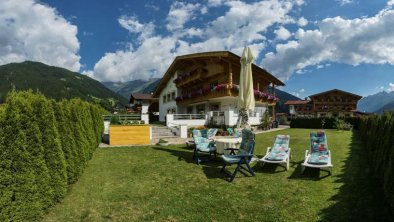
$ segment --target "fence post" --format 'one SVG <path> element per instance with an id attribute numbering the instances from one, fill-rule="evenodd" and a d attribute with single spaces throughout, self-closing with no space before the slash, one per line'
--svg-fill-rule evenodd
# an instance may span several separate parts
<path id="1" fill-rule="evenodd" d="M 144 124 L 149 124 L 149 115 L 147 114 L 141 114 L 141 120 L 142 120 L 146 123 Z"/>
<path id="2" fill-rule="evenodd" d="M 166 126 L 169 126 L 171 122 L 172 124 L 174 120 L 174 115 L 172 114 L 167 114 L 166 119 Z"/>
<path id="3" fill-rule="evenodd" d="M 187 125 L 180 125 L 179 132 L 180 130 L 180 137 L 183 138 L 187 138 Z"/>

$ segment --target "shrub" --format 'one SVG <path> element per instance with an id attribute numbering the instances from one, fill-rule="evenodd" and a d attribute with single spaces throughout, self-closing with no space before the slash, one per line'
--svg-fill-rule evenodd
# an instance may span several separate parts
<path id="1" fill-rule="evenodd" d="M 394 211 L 394 136 L 394 112 L 387 112 L 381 115 L 376 115 L 370 116 L 361 120 L 360 131 L 366 152 L 366 153 L 370 158 L 370 165 L 376 177 L 381 183 L 387 199 Z"/>
<path id="2" fill-rule="evenodd" d="M 0 106 L 0 154 L 1 158 L 0 165 L 0 221 L 38 221 L 45 210 L 52 205 L 61 200 L 67 189 L 67 184 L 75 182 L 100 141 L 103 125 L 101 115 L 103 114 L 102 109 L 81 100 L 64 101 L 59 103 L 45 98 L 41 93 L 24 92 L 12 92 L 8 95 L 5 105 Z"/>
<path id="3" fill-rule="evenodd" d="M 298 128 L 317 129 L 323 128 L 326 129 L 336 129 L 335 123 L 336 119 L 336 118 L 295 118 L 291 120 L 290 125 L 291 128 Z M 346 122 L 353 126 L 353 129 L 358 129 L 360 124 L 360 122 L 363 117 L 347 117 L 345 118 L 337 118 Z"/>
<path id="4" fill-rule="evenodd" d="M 0 145 L 1 166 L 0 191 L 1 189 L 0 221 L 28 221 L 35 220 L 41 216 L 44 209 L 51 205 L 54 195 L 53 189 L 50 185 L 50 178 L 49 171 L 46 165 L 44 148 L 42 145 L 42 136 L 35 116 L 33 110 L 31 93 L 21 93 L 11 92 L 7 98 L 3 118 L 1 122 L 1 134 L 2 141 Z"/>
<path id="5" fill-rule="evenodd" d="M 335 118 L 334 125 L 334 127 L 338 130 L 352 130 L 353 126 L 349 123 L 345 122 L 343 119 Z"/>

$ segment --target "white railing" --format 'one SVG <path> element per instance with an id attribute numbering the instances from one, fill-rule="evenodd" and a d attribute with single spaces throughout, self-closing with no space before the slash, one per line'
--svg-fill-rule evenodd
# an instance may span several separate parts
<path id="1" fill-rule="evenodd" d="M 206 117 L 206 115 L 204 114 L 173 114 L 174 120 L 198 120 L 205 119 Z"/>
<path id="2" fill-rule="evenodd" d="M 224 116 L 225 114 L 225 112 L 223 111 L 211 111 L 213 117 L 214 116 Z"/>
<path id="3" fill-rule="evenodd" d="M 166 120 L 167 126 L 171 126 L 172 124 L 177 125 L 196 126 L 207 125 L 207 115 L 205 114 L 167 114 L 166 116 Z"/>
<path id="4" fill-rule="evenodd" d="M 207 120 L 211 120 L 214 124 L 219 125 L 227 125 L 232 126 L 236 124 L 238 119 L 238 114 L 231 110 L 229 111 L 212 111 L 205 114 L 167 114 L 166 118 L 167 122 L 167 126 L 176 126 L 180 125 L 195 126 L 207 125 L 209 121 Z M 262 115 L 258 112 L 252 112 L 249 116 L 249 124 L 254 125 L 259 125 L 261 120 Z"/>

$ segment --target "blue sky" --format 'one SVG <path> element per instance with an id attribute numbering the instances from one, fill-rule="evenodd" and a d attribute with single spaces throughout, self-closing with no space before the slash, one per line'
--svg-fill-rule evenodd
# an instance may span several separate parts
<path id="1" fill-rule="evenodd" d="M 63 67 L 88 75 L 100 81 L 124 81 L 161 77 L 176 56 L 191 53 L 206 51 L 229 50 L 240 55 L 244 45 L 249 45 L 257 58 L 255 63 L 266 69 L 286 83 L 284 90 L 302 98 L 326 90 L 336 88 L 364 96 L 376 93 L 383 90 L 394 91 L 394 0 L 271 0 L 257 1 L 191 0 L 187 1 L 97 0 L 1 0 L 0 5 L 0 50 L 0 64 L 32 60 Z"/>

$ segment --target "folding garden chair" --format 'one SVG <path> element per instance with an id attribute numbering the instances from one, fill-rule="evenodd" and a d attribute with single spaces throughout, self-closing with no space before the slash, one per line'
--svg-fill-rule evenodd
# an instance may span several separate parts
<path id="1" fill-rule="evenodd" d="M 239 149 L 233 148 L 228 148 L 224 150 L 229 150 L 236 154 L 234 155 L 223 155 L 221 156 L 224 162 L 224 164 L 221 170 L 221 172 L 225 172 L 229 177 L 230 175 L 229 182 L 233 181 L 238 171 L 242 169 L 246 171 L 252 175 L 252 176 L 256 176 L 253 170 L 250 166 L 249 164 L 253 156 L 253 154 L 255 143 L 255 135 L 252 131 L 247 129 L 243 129 L 242 132 L 242 140 Z M 232 164 L 237 164 L 237 166 L 233 173 L 231 174 L 225 171 L 226 166 L 230 165 Z"/>
<path id="2" fill-rule="evenodd" d="M 325 168 L 329 168 L 329 172 L 331 175 L 331 169 L 333 166 L 331 162 L 331 153 L 329 149 L 328 150 L 327 140 L 325 132 L 319 132 L 315 133 L 313 131 L 310 135 L 310 149 L 305 151 L 305 159 L 303 163 L 301 164 L 302 166 L 302 172 L 304 171 L 305 167 L 318 168 L 320 169 Z"/>

